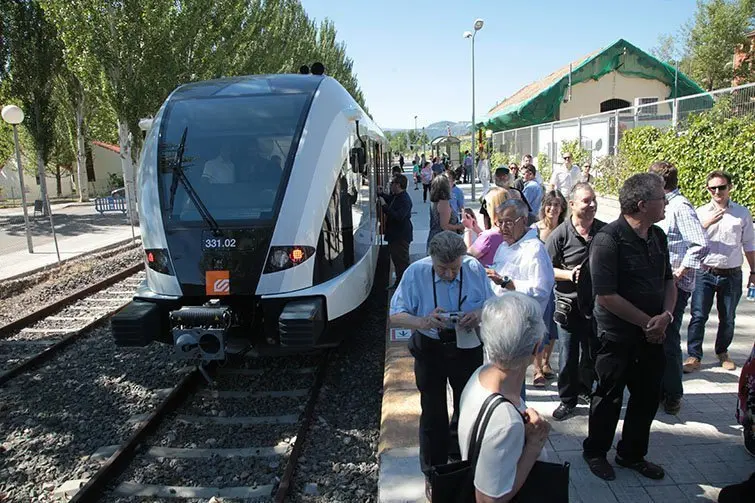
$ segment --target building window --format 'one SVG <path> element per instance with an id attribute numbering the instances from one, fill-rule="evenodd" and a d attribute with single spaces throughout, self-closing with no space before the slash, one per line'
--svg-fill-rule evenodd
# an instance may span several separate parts
<path id="1" fill-rule="evenodd" d="M 606 112 L 629 107 L 632 105 L 628 101 L 616 98 L 615 98 L 600 102 L 600 112 Z"/>

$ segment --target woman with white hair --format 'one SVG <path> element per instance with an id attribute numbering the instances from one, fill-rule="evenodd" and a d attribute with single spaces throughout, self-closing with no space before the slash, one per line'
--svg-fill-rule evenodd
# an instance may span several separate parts
<path id="1" fill-rule="evenodd" d="M 473 425 L 484 402 L 493 392 L 503 395 L 508 401 L 494 409 L 483 438 L 474 477 L 476 502 L 509 502 L 522 487 L 536 461 L 541 455 L 551 427 L 534 409 L 527 408 L 519 395 L 527 370 L 545 332 L 542 313 L 537 301 L 520 292 L 505 292 L 499 297 L 488 300 L 482 310 L 480 332 L 487 363 L 476 370 L 465 387 L 461 397 L 461 409 L 458 426 L 459 444 L 463 458 L 467 458 L 471 432 Z"/>

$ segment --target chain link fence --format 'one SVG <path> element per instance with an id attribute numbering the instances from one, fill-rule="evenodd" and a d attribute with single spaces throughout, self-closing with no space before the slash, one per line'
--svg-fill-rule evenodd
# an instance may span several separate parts
<path id="1" fill-rule="evenodd" d="M 518 159 L 527 154 L 545 156 L 549 165 L 538 167 L 551 172 L 561 158 L 561 142 L 579 140 L 582 148 L 591 153 L 591 160 L 618 153 L 618 148 L 624 131 L 643 126 L 653 126 L 659 128 L 673 128 L 682 132 L 692 116 L 711 110 L 716 105 L 723 118 L 755 114 L 755 82 L 735 87 L 673 99 L 658 101 L 652 98 L 639 98 L 635 105 L 597 114 L 494 133 L 492 137 L 492 151 Z"/>

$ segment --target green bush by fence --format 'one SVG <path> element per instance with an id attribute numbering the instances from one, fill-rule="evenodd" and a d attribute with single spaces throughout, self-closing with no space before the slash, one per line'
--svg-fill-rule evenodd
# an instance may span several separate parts
<path id="1" fill-rule="evenodd" d="M 732 174 L 734 187 L 731 199 L 749 208 L 751 212 L 755 211 L 755 118 L 751 116 L 735 117 L 725 117 L 714 108 L 711 112 L 690 118 L 687 129 L 678 133 L 672 129 L 663 130 L 649 126 L 629 130 L 624 133 L 620 143 L 618 156 L 608 156 L 598 160 L 595 166 L 600 175 L 595 184 L 597 192 L 616 195 L 624 180 L 632 174 L 646 171 L 653 162 L 660 160 L 672 162 L 679 169 L 679 184 L 682 192 L 696 207 L 710 200 L 706 189 L 706 174 L 715 169 L 722 169 Z"/>

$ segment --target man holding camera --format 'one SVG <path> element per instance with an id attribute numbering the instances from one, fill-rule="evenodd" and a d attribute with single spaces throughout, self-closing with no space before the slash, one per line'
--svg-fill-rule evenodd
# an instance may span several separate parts
<path id="1" fill-rule="evenodd" d="M 452 231 L 442 231 L 432 238 L 428 247 L 429 257 L 416 261 L 406 271 L 390 303 L 390 320 L 393 327 L 409 328 L 413 333 L 408 347 L 415 359 L 415 377 L 421 400 L 420 433 L 420 461 L 422 470 L 428 477 L 432 466 L 447 463 L 449 458 L 460 459 L 457 428 L 461 393 L 469 378 L 483 362 L 483 352 L 477 333 L 483 303 L 494 295 L 484 269 L 476 259 L 468 255 L 463 239 Z M 447 381 L 452 386 L 454 411 L 449 424 L 446 391 Z"/>
<path id="2" fill-rule="evenodd" d="M 599 344 L 591 318 L 592 314 L 581 311 L 577 298 L 577 286 L 582 266 L 588 256 L 590 243 L 593 237 L 606 223 L 595 219 L 597 208 L 596 194 L 589 184 L 580 182 L 575 185 L 569 195 L 570 218 L 561 223 L 547 238 L 546 247 L 553 265 L 556 282 L 556 309 L 554 317 L 557 323 L 560 346 L 558 386 L 561 402 L 552 415 L 554 419 L 561 421 L 572 415 L 580 397 L 588 403 L 595 377 L 594 366 L 594 355 Z"/>

